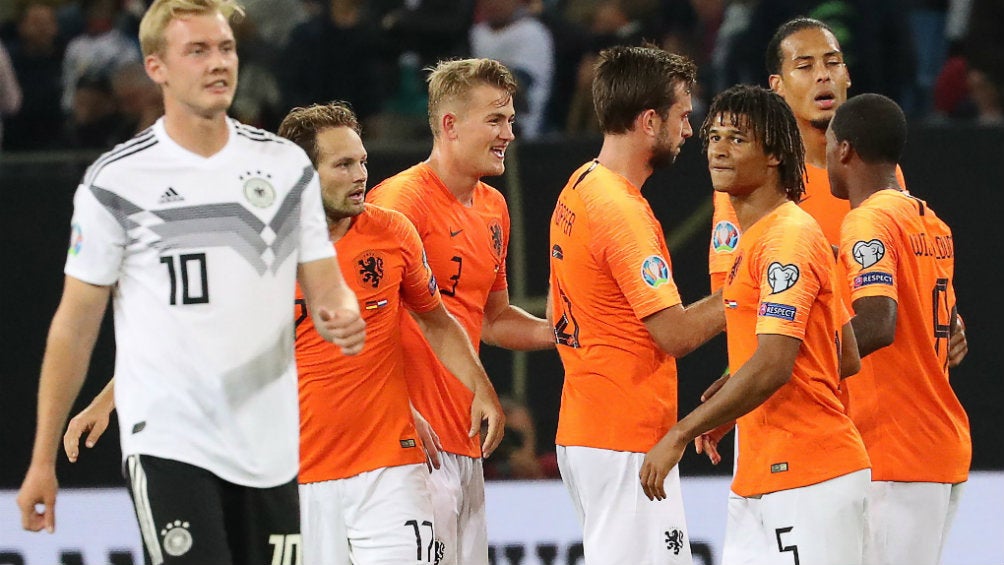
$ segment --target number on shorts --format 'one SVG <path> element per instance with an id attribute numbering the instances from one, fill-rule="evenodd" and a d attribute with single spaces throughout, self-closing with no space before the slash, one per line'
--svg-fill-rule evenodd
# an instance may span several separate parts
<path id="1" fill-rule="evenodd" d="M 416 539 L 416 560 L 422 561 L 422 555 L 423 545 L 422 536 L 419 524 L 417 520 L 408 520 L 403 524 L 413 528 Z M 433 562 L 433 550 L 435 546 L 435 540 L 433 526 L 431 521 L 422 521 L 421 526 L 429 528 L 429 542 L 427 548 L 427 556 L 426 561 L 432 563 Z"/>
<path id="2" fill-rule="evenodd" d="M 792 552 L 794 561 L 794 565 L 800 565 L 800 562 L 798 552 L 797 545 L 784 546 L 781 537 L 782 534 L 790 532 L 794 527 L 788 527 L 786 528 L 775 528 L 776 536 L 779 552 Z"/>
<path id="3" fill-rule="evenodd" d="M 269 535 L 269 544 L 273 546 L 273 552 L 271 565 L 302 565 L 302 557 L 300 548 L 301 544 L 301 534 L 290 534 L 286 535 L 278 534 Z"/>

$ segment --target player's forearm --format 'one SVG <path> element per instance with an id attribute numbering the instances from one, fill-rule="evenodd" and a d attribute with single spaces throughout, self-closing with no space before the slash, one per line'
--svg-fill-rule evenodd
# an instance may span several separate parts
<path id="1" fill-rule="evenodd" d="M 48 338 L 39 385 L 36 435 L 32 455 L 32 465 L 54 465 L 60 444 L 62 435 L 69 413 L 86 377 L 86 373 L 97 334 L 81 333 L 78 328 L 60 324 L 58 318 L 53 321 Z"/>
<path id="2" fill-rule="evenodd" d="M 549 349 L 555 347 L 555 339 L 552 325 L 545 319 L 534 316 L 514 305 L 510 305 L 491 320 L 486 320 L 482 330 L 482 341 L 489 344 L 511 350 L 526 351 Z"/>
<path id="3" fill-rule="evenodd" d="M 447 316 L 436 316 L 431 318 L 419 319 L 420 325 L 426 338 L 437 357 L 446 369 L 465 385 L 469 389 L 476 394 L 480 391 L 494 390 L 466 333 L 454 318 Z"/>
<path id="4" fill-rule="evenodd" d="M 758 407 L 790 379 L 791 372 L 761 363 L 752 359 L 732 375 L 720 390 L 674 426 L 674 430 L 679 433 L 685 443 L 692 441 L 699 435 L 734 421 Z"/>

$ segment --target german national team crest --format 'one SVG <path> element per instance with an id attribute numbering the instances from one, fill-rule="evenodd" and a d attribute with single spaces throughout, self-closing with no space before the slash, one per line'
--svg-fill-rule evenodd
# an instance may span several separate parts
<path id="1" fill-rule="evenodd" d="M 359 285 L 365 287 L 378 288 L 384 277 L 384 265 L 385 259 L 383 253 L 375 251 L 366 251 L 355 258 L 356 269 Z"/>
<path id="2" fill-rule="evenodd" d="M 489 229 L 491 237 L 492 248 L 497 258 L 501 258 L 503 253 L 503 231 L 501 225 L 498 221 L 493 220 L 489 226 Z"/>
<path id="3" fill-rule="evenodd" d="M 266 208 L 272 205 L 276 198 L 276 193 L 274 188 L 270 181 L 272 175 L 259 171 L 248 171 L 239 177 L 243 184 L 244 195 L 248 201 L 255 206 L 261 208 Z"/>

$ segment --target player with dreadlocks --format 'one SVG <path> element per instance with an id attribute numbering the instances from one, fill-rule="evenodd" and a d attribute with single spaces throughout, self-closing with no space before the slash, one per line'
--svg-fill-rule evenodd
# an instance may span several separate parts
<path id="1" fill-rule="evenodd" d="M 796 204 L 803 191 L 804 151 L 793 114 L 780 96 L 766 89 L 739 84 L 716 96 L 701 129 L 714 190 L 728 194 L 744 233 L 723 287 L 731 378 L 699 407 L 678 422 L 647 455 L 639 477 L 649 498 L 664 498 L 663 477 L 679 460 L 687 444 L 702 433 L 736 419 L 738 431 L 737 464 L 731 489 L 723 561 L 730 563 L 762 563 L 781 552 L 792 552 L 795 561 L 835 565 L 852 565 L 862 563 L 865 497 L 870 477 L 869 461 L 862 440 L 836 396 L 841 376 L 856 373 L 860 362 L 848 315 L 836 293 L 833 251 L 817 222 Z"/>

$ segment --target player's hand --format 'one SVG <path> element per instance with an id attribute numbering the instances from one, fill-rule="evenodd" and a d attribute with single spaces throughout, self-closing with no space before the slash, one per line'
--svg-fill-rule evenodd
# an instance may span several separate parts
<path id="1" fill-rule="evenodd" d="M 63 438 L 63 444 L 65 452 L 70 462 L 76 462 L 79 455 L 79 445 L 81 437 L 86 433 L 85 446 L 92 449 L 109 425 L 111 406 L 105 406 L 95 401 L 70 420 Z"/>
<path id="2" fill-rule="evenodd" d="M 734 428 L 735 422 L 733 421 L 718 427 L 697 437 L 694 441 L 697 454 L 705 453 L 712 464 L 717 465 L 722 459 L 718 451 L 717 447 L 723 437 Z"/>
<path id="3" fill-rule="evenodd" d="M 667 498 L 664 486 L 665 479 L 673 468 L 680 460 L 688 442 L 681 441 L 671 429 L 645 456 L 639 475 L 644 494 L 651 500 L 662 500 Z"/>
<path id="4" fill-rule="evenodd" d="M 487 423 L 487 429 L 482 446 L 482 453 L 484 458 L 488 458 L 498 446 L 503 438 L 505 425 L 505 415 L 497 396 L 492 388 L 483 387 L 475 393 L 471 408 L 471 426 L 469 432 L 469 437 L 474 437 L 480 433 L 482 422 Z"/>
<path id="5" fill-rule="evenodd" d="M 18 506 L 21 512 L 22 526 L 25 530 L 37 532 L 44 529 L 50 533 L 55 533 L 55 503 L 58 486 L 54 465 L 44 466 L 37 466 L 30 466 L 16 498 Z"/>
<path id="6" fill-rule="evenodd" d="M 948 363 L 950 368 L 956 367 L 961 363 L 968 353 L 968 344 L 965 331 L 965 325 L 961 316 L 956 315 L 955 331 L 950 335 Z"/>
<path id="7" fill-rule="evenodd" d="M 425 453 L 427 461 L 426 462 L 430 472 L 434 469 L 439 469 L 441 466 L 440 454 L 443 450 L 440 439 L 432 427 L 424 417 L 416 410 L 412 407 L 412 414 L 417 432 L 422 443 L 422 448 Z"/>
<path id="8" fill-rule="evenodd" d="M 365 340 L 365 323 L 358 313 L 347 309 L 341 309 L 329 310 L 325 308 L 321 308 L 318 313 L 322 325 L 317 329 L 325 339 L 340 347 L 345 355 L 355 355 L 362 351 Z"/>

